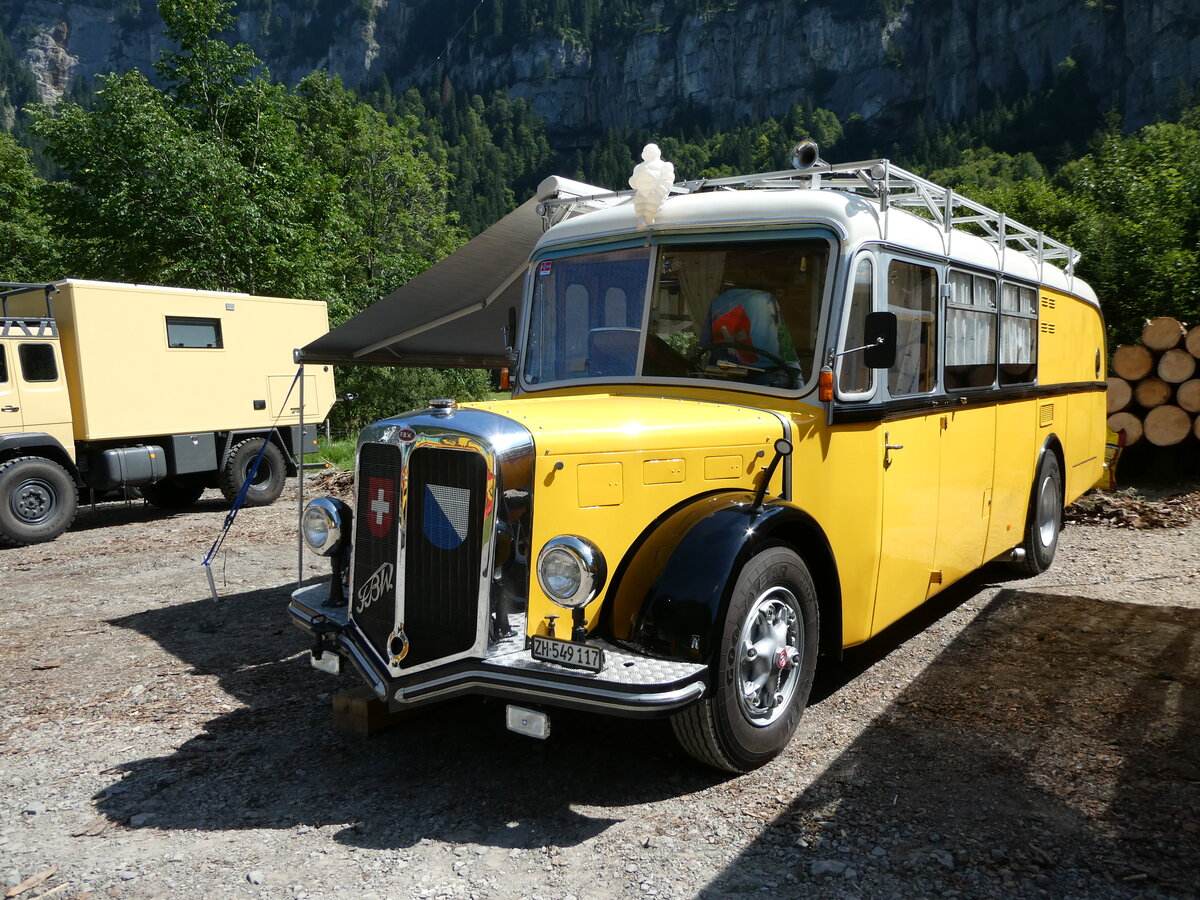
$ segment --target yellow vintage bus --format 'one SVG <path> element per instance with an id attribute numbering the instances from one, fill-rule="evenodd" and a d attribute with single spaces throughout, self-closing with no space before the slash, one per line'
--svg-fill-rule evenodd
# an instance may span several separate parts
<path id="1" fill-rule="evenodd" d="M 355 510 L 321 497 L 303 515 L 305 544 L 334 560 L 332 583 L 297 590 L 289 609 L 294 622 L 313 636 L 313 665 L 332 671 L 351 664 L 394 710 L 474 692 L 506 699 L 509 728 L 538 738 L 549 735 L 549 707 L 565 706 L 621 715 L 667 715 L 685 751 L 716 767 L 743 772 L 771 760 L 789 743 L 805 706 L 818 658 L 863 642 L 991 559 L 1007 559 L 1021 573 L 1039 573 L 1053 562 L 1064 506 L 1098 481 L 1104 452 L 1104 329 L 1095 293 L 1074 274 L 1076 251 L 884 160 L 829 165 L 801 145 L 793 171 L 676 184 L 656 200 L 550 178 L 535 199 L 354 322 L 300 351 L 309 362 L 511 365 L 512 400 L 460 405 L 446 399 L 368 427 L 359 439 Z"/>

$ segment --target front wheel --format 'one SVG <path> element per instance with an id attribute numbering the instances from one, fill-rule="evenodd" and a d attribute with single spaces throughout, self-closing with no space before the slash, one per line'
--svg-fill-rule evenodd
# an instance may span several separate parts
<path id="1" fill-rule="evenodd" d="M 70 526 L 76 516 L 78 499 L 76 485 L 68 472 L 61 466 L 51 460 L 38 457 L 20 457 L 0 465 L 0 545 L 21 546 L 54 540 Z"/>
<path id="2" fill-rule="evenodd" d="M 263 451 L 264 438 L 253 438 L 239 442 L 230 450 L 218 479 L 220 490 L 228 502 L 234 503 L 261 450 L 262 456 L 253 479 L 248 487 L 244 502 L 247 507 L 266 506 L 272 504 L 282 493 L 287 471 L 283 453 L 276 444 L 268 442 Z"/>
<path id="3" fill-rule="evenodd" d="M 1063 490 L 1061 469 L 1056 454 L 1048 448 L 1039 463 L 1032 492 L 1024 539 L 1021 546 L 1024 551 L 1023 558 L 1012 564 L 1020 575 L 1035 576 L 1047 570 L 1053 562 L 1061 530 L 1063 511 Z"/>
<path id="4" fill-rule="evenodd" d="M 738 575 L 725 620 L 711 694 L 672 718 L 673 729 L 683 749 L 701 762 L 733 772 L 747 772 L 770 761 L 784 749 L 794 733 L 806 705 L 816 667 L 819 633 L 818 603 L 814 583 L 804 561 L 789 548 L 778 546 L 765 549 L 749 560 Z"/>

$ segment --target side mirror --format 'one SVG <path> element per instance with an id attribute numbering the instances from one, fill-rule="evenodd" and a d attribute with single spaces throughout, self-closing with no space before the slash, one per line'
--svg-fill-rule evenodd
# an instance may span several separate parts
<path id="1" fill-rule="evenodd" d="M 507 317 L 507 323 L 503 330 L 503 337 L 506 350 L 512 351 L 516 347 L 517 333 L 517 317 L 515 307 L 509 307 Z"/>
<path id="2" fill-rule="evenodd" d="M 894 365 L 896 357 L 897 331 L 897 316 L 890 312 L 873 312 L 866 315 L 864 328 L 866 347 L 864 354 L 864 362 L 867 367 L 873 369 L 887 369 Z"/>

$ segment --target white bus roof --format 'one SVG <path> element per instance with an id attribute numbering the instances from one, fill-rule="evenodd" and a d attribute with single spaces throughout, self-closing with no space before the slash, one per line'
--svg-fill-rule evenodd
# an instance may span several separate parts
<path id="1" fill-rule="evenodd" d="M 747 180 L 724 180 L 747 185 L 745 189 L 726 189 L 719 181 L 716 188 L 669 195 L 648 232 L 658 237 L 670 234 L 740 232 L 750 229 L 783 229 L 812 225 L 825 226 L 852 247 L 870 243 L 883 243 L 1056 288 L 1098 306 L 1096 295 L 1088 284 L 1072 273 L 1077 252 L 977 204 L 971 204 L 969 217 L 954 216 L 950 228 L 930 218 L 910 212 L 893 199 L 892 203 L 830 185 L 831 178 L 825 176 L 820 190 L 806 184 L 767 182 L 773 172 L 758 184 Z M 640 233 L 630 193 L 587 198 L 594 206 L 606 201 L 605 206 L 583 215 L 577 213 L 549 227 L 534 252 L 555 246 L 626 237 Z M 1009 241 L 975 235 L 964 228 L 967 223 L 981 231 L 1004 229 Z M 554 215 L 556 203 L 543 204 L 544 215 Z M 558 208 L 579 205 L 578 200 L 558 201 Z M 955 193 L 952 198 L 960 203 L 971 203 Z M 1056 266 L 1055 259 L 1062 260 L 1068 268 Z M 915 206 L 919 203 L 907 199 L 904 205 Z"/>
<path id="2" fill-rule="evenodd" d="M 821 224 L 853 246 L 879 242 L 1052 287 L 1099 306 L 1093 290 L 1072 272 L 1078 254 L 1070 248 L 977 203 L 881 161 L 832 165 L 821 163 L 808 169 L 676 184 L 648 233 L 660 235 L 798 227 Z M 628 192 L 617 192 L 553 176 L 542 183 L 535 196 L 460 248 L 353 318 L 297 352 L 297 360 L 309 363 L 498 367 L 510 361 L 503 337 L 508 308 L 520 305 L 527 259 L 545 248 L 643 235 Z M 813 176 L 819 176 L 820 190 L 812 189 Z M 920 217 L 904 207 L 922 209 Z"/>

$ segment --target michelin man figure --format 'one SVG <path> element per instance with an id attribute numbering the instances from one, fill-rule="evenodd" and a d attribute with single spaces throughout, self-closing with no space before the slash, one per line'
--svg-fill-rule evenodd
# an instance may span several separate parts
<path id="1" fill-rule="evenodd" d="M 642 152 L 643 161 L 636 166 L 629 180 L 629 185 L 636 191 L 633 200 L 635 211 L 640 221 L 640 228 L 648 228 L 665 201 L 674 182 L 674 167 L 672 163 L 662 160 L 660 148 L 654 142 L 645 146 Z"/>

